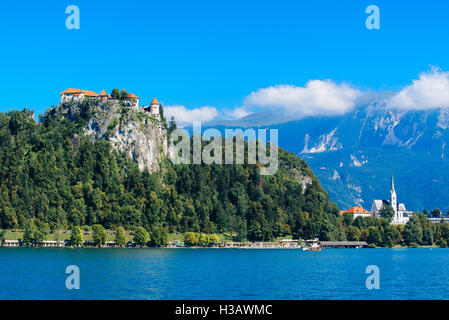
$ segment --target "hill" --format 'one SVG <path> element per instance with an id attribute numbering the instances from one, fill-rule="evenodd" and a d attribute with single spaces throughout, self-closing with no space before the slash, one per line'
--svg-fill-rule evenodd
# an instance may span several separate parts
<path id="1" fill-rule="evenodd" d="M 289 235 L 306 238 L 319 236 L 323 239 L 344 239 L 345 235 L 336 204 L 332 202 L 305 161 L 287 151 L 279 150 L 279 170 L 273 176 L 261 176 L 257 165 L 173 165 L 167 157 L 167 136 L 170 130 L 163 116 L 161 120 L 152 118 L 142 111 L 119 103 L 114 104 L 90 101 L 68 104 L 49 109 L 36 123 L 29 110 L 0 113 L 0 228 L 21 228 L 28 220 L 38 224 L 48 223 L 51 229 L 98 224 L 111 228 L 121 226 L 132 229 L 143 225 L 147 230 L 162 228 L 170 232 L 190 231 L 232 233 L 237 239 L 266 240 Z"/>

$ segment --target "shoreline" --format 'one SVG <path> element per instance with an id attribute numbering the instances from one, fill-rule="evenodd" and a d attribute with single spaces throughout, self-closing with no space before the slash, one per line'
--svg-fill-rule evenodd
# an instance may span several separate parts
<path id="1" fill-rule="evenodd" d="M 218 246 L 206 247 L 193 247 L 187 246 L 183 247 L 169 246 L 152 247 L 128 246 L 123 247 L 117 246 L 82 246 L 78 247 L 70 246 L 45 246 L 39 245 L 29 246 L 25 245 L 15 246 L 6 246 L 2 245 L 0 248 L 30 248 L 37 249 L 41 248 L 56 249 L 193 249 L 224 249 L 222 250 L 231 249 L 254 250 L 296 250 L 303 251 L 301 247 L 280 247 L 276 246 L 260 247 L 254 247 L 250 246 L 244 247 L 222 247 Z M 335 249 L 448 249 L 436 246 L 426 246 L 414 247 L 402 246 L 400 247 L 374 247 L 352 248 L 336 248 L 322 248 L 322 250 Z"/>

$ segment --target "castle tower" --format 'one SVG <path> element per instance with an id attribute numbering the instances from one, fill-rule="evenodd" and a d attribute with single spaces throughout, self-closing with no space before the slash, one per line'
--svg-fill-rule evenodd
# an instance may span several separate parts
<path id="1" fill-rule="evenodd" d="M 390 199 L 391 199 L 390 203 L 391 207 L 393 207 L 395 213 L 394 218 L 394 220 L 398 221 L 399 217 L 398 216 L 398 212 L 397 197 L 396 192 L 394 186 L 394 179 L 393 174 L 391 178 L 390 195 Z"/>
<path id="2" fill-rule="evenodd" d="M 159 117 L 160 113 L 160 109 L 159 111 L 160 105 L 157 99 L 155 98 L 154 98 L 151 103 L 151 115 L 153 115 L 157 117 Z"/>

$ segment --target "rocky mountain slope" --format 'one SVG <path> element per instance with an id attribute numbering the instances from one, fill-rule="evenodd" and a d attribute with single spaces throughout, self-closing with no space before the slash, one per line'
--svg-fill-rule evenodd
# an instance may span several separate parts
<path id="1" fill-rule="evenodd" d="M 162 158 L 168 154 L 167 139 L 167 129 L 160 120 L 155 118 L 144 112 L 141 108 L 130 106 L 126 106 L 124 102 L 91 102 L 89 111 L 90 113 L 89 119 L 84 129 L 84 133 L 90 137 L 92 141 L 101 139 L 108 140 L 114 149 L 125 153 L 138 164 L 140 171 L 146 168 L 151 172 L 156 171 L 159 167 L 159 163 Z M 82 112 L 80 104 L 76 103 L 66 104 L 58 107 L 57 111 L 70 119 L 74 119 L 76 115 Z"/>
<path id="2" fill-rule="evenodd" d="M 307 161 L 320 180 L 323 186 L 329 193 L 332 200 L 337 202 L 341 208 L 347 208 L 359 203 L 369 210 L 373 199 L 389 199 L 389 180 L 394 173 L 399 201 L 405 203 L 408 208 L 414 210 L 431 209 L 437 207 L 444 209 L 449 208 L 449 111 L 445 109 L 411 111 L 387 109 L 385 105 L 385 95 L 375 97 L 367 103 L 346 114 L 337 116 L 311 117 L 262 127 L 279 129 L 279 146 L 299 155 Z M 231 124 L 226 127 L 235 127 Z"/>

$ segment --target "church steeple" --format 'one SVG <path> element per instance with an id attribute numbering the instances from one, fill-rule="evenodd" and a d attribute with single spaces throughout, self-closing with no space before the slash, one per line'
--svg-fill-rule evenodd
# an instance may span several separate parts
<path id="1" fill-rule="evenodd" d="M 398 210 L 397 201 L 397 197 L 394 186 L 394 179 L 393 174 L 391 178 L 390 195 L 390 206 L 394 209 L 395 215 L 395 219 L 398 219 Z"/>

